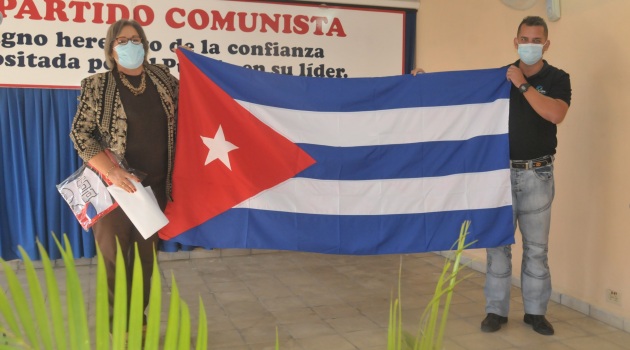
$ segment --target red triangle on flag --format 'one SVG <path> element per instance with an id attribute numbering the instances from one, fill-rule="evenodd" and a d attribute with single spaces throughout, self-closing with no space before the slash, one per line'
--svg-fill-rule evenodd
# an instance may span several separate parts
<path id="1" fill-rule="evenodd" d="M 168 203 L 165 213 L 170 223 L 159 231 L 159 236 L 164 239 L 170 239 L 189 229 L 199 225 L 263 191 L 278 185 L 315 163 L 314 159 L 295 144 L 259 120 L 211 80 L 183 55 L 178 55 L 180 62 L 180 91 L 175 162 L 173 176 L 173 201 Z"/>

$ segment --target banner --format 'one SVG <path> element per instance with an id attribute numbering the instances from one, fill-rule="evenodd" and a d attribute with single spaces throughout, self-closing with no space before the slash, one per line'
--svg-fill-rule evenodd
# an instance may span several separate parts
<path id="1" fill-rule="evenodd" d="M 505 81 L 505 68 L 485 70 L 355 79 L 322 79 L 262 73 L 213 60 L 191 52 L 178 52 L 181 72 L 180 106 L 174 175 L 173 201 L 165 210 L 170 222 L 160 233 L 161 237 L 185 244 L 216 248 L 245 248 L 278 249 L 344 254 L 379 254 L 420 252 L 451 249 L 463 220 L 472 220 L 470 241 L 476 241 L 473 248 L 491 247 L 513 243 L 513 233 L 508 141 L 509 82 Z"/>
<path id="2" fill-rule="evenodd" d="M 0 24 L 0 86 L 78 87 L 81 79 L 97 72 L 105 71 L 104 46 L 106 31 L 110 24 L 121 18 L 134 18 L 143 26 L 149 41 L 149 61 L 169 66 L 174 75 L 178 76 L 177 60 L 171 49 L 179 45 L 189 44 L 197 53 L 255 70 L 288 75 L 339 78 L 402 74 L 405 66 L 405 12 L 401 10 L 390 10 L 297 4 L 232 1 L 136 1 L 124 0 L 99 2 L 60 0 L 2 0 L 0 4 L 0 13 L 4 19 Z"/>

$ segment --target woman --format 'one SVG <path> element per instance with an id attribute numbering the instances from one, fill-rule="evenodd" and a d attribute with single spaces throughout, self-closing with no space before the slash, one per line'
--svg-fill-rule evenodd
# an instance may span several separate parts
<path id="1" fill-rule="evenodd" d="M 82 80 L 78 109 L 73 121 L 70 136 L 81 158 L 102 174 L 114 185 L 133 193 L 135 188 L 130 180 L 140 181 L 138 177 L 122 168 L 106 153 L 107 148 L 120 159 L 124 159 L 130 167 L 145 174 L 142 184 L 152 188 L 160 207 L 163 211 L 171 190 L 171 177 L 174 152 L 175 123 L 177 111 L 178 80 L 170 74 L 168 68 L 162 65 L 152 65 L 147 62 L 148 41 L 142 27 L 133 20 L 123 19 L 112 24 L 108 29 L 105 41 L 105 55 L 109 71 L 105 73 L 98 73 Z M 128 287 L 130 292 L 134 257 L 134 243 L 138 244 L 139 255 L 143 270 L 144 302 L 145 310 L 148 303 L 154 253 L 158 240 L 158 235 L 144 239 L 119 207 L 98 220 L 93 227 L 95 239 L 104 257 L 109 288 L 110 318 L 113 310 L 116 252 L 116 237 L 119 241 L 127 269 Z"/>

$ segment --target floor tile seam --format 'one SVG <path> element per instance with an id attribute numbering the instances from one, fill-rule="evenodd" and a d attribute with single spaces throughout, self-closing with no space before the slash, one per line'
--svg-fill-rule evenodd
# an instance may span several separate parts
<path id="1" fill-rule="evenodd" d="M 358 332 L 359 331 L 352 331 L 354 332 L 349 332 L 339 333 L 338 331 L 339 336 L 340 336 L 346 340 L 349 343 L 355 347 L 355 349 L 360 349 L 359 346 L 359 344 L 357 344 L 347 337 L 347 334 Z"/>
<path id="2" fill-rule="evenodd" d="M 455 337 L 450 337 L 450 341 L 451 341 L 457 345 L 462 347 L 467 350 L 469 343 L 465 343 L 463 339 L 461 340 L 458 339 L 462 337 L 453 336 Z M 500 338 L 498 338 L 501 342 L 508 343 L 506 344 L 512 345 L 511 343 L 507 342 Z M 498 348 L 491 348 L 494 349 L 500 349 Z M 462 336 L 466 336 L 468 335 L 464 335 Z M 480 333 L 481 335 L 481 330 Z"/>
<path id="3" fill-rule="evenodd" d="M 266 306 L 264 302 L 264 301 L 259 294 L 255 292 L 253 288 L 245 281 L 241 279 L 241 282 L 245 285 L 247 289 L 252 295 L 256 296 L 256 299 L 258 302 L 265 310 L 270 311 Z M 284 282 L 277 278 L 277 276 L 273 275 L 272 275 L 275 280 L 276 283 L 280 283 L 283 287 L 288 289 L 291 293 L 293 295 L 295 294 Z"/>
<path id="4" fill-rule="evenodd" d="M 554 324 L 559 323 L 564 323 L 572 327 L 574 327 L 587 333 L 594 336 L 597 336 L 619 332 L 623 332 L 627 334 L 624 330 L 618 329 L 614 327 L 603 322 L 602 322 L 605 326 L 615 328 L 611 330 L 608 329 L 599 331 L 593 331 L 591 330 L 587 327 L 583 327 L 569 323 L 567 320 L 562 320 L 564 321 L 560 321 L 554 322 Z M 588 319 L 594 319 L 588 316 L 585 317 Z"/>
<path id="5" fill-rule="evenodd" d="M 531 327 L 532 326 L 526 325 L 529 327 L 525 327 L 531 334 L 532 337 L 540 337 L 532 342 L 528 342 L 525 346 L 522 342 L 516 343 L 522 338 L 514 339 L 514 338 L 504 334 L 495 334 L 500 338 L 506 342 L 516 347 L 529 346 L 529 347 L 537 345 L 546 344 L 561 343 L 562 341 L 567 339 L 562 339 L 554 338 L 554 336 L 546 336 L 537 334 Z M 497 332 L 501 332 L 500 330 Z"/>
<path id="6" fill-rule="evenodd" d="M 624 347 L 620 345 L 610 341 L 604 338 L 599 337 L 587 336 L 578 336 L 580 337 L 575 337 L 564 339 L 559 342 L 562 344 L 568 346 L 566 342 L 578 340 L 582 340 L 585 338 L 599 338 L 607 343 L 603 345 L 613 345 L 619 348 L 623 349 Z M 599 344 L 597 345 L 601 345 L 603 344 Z"/>
<path id="7" fill-rule="evenodd" d="M 606 338 L 600 337 L 598 335 L 598 338 L 601 338 L 609 342 L 610 343 L 614 344 L 621 347 L 628 347 L 628 343 L 622 344 L 612 340 L 610 340 Z"/>

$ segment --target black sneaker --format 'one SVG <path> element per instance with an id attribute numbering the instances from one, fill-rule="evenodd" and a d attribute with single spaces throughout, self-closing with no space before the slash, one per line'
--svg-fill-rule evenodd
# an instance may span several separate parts
<path id="1" fill-rule="evenodd" d="M 553 327 L 550 322 L 546 319 L 544 315 L 540 315 L 524 314 L 524 322 L 527 324 L 532 325 L 533 330 L 540 334 L 545 335 L 553 335 L 555 332 Z"/>
<path id="2" fill-rule="evenodd" d="M 481 324 L 481 330 L 484 332 L 494 332 L 500 329 L 502 324 L 508 323 L 508 318 L 503 316 L 498 315 L 493 313 L 488 313 L 486 317 Z"/>

